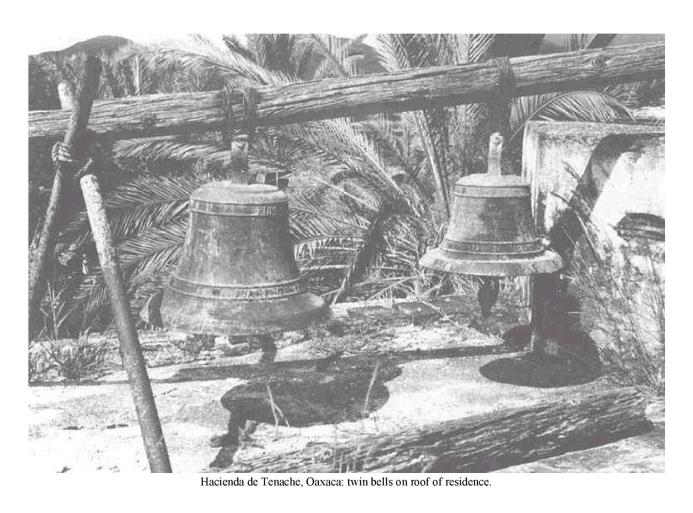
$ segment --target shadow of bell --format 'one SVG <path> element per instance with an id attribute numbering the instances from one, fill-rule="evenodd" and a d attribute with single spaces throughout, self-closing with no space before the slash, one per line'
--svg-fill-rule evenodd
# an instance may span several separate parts
<path id="1" fill-rule="evenodd" d="M 379 363 L 375 361 L 365 365 L 363 363 L 355 365 L 342 362 L 333 363 L 329 368 L 298 368 L 276 369 L 276 374 L 250 380 L 245 384 L 232 388 L 221 399 L 222 406 L 230 412 L 227 433 L 213 439 L 213 445 L 221 447 L 210 468 L 223 468 L 230 465 L 243 435 L 248 435 L 248 426 L 260 423 L 293 427 L 302 427 L 320 424 L 334 424 L 366 418 L 368 414 L 382 407 L 389 400 L 389 393 L 385 384 L 401 374 L 401 368 L 391 363 Z"/>
<path id="2" fill-rule="evenodd" d="M 547 338 L 536 351 L 515 357 L 498 359 L 487 364 L 479 370 L 484 377 L 497 382 L 521 386 L 528 386 L 542 388 L 562 387 L 587 383 L 596 380 L 602 373 L 602 367 L 597 346 L 593 340 L 585 333 L 581 331 L 571 331 L 556 337 Z"/>

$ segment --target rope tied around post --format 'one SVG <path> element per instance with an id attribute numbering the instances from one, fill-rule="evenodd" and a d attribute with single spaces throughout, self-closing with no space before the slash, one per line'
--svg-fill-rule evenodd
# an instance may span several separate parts
<path id="1" fill-rule="evenodd" d="M 500 99 L 510 99 L 515 95 L 516 85 L 515 77 L 509 57 L 501 57 L 494 59 L 498 68 L 499 75 L 498 79 L 496 96 Z"/>
<path id="2" fill-rule="evenodd" d="M 103 153 L 97 145 L 91 145 L 89 151 L 78 154 L 69 146 L 63 142 L 59 141 L 53 145 L 51 152 L 51 157 L 56 171 L 60 165 L 64 171 L 64 167 L 69 167 L 72 171 L 72 180 L 78 185 L 81 178 L 89 174 L 94 174 L 101 168 L 105 158 Z"/>
<path id="3" fill-rule="evenodd" d="M 249 85 L 238 87 L 227 85 L 223 90 L 225 108 L 226 128 L 225 139 L 230 148 L 230 166 L 229 179 L 238 183 L 251 183 L 251 178 L 249 174 L 248 155 L 248 148 L 255 138 L 256 118 L 257 92 L 255 88 Z M 240 124 L 236 122 L 234 114 L 234 105 L 238 103 L 239 95 L 243 113 Z"/>

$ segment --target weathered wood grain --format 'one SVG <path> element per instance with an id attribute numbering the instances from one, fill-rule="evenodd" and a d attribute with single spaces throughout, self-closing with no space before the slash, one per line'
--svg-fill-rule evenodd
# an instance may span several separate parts
<path id="1" fill-rule="evenodd" d="M 344 79 L 332 79 L 258 88 L 256 98 L 255 126 L 272 126 L 338 117 L 402 111 L 488 101 L 497 90 L 499 71 L 495 61 L 481 63 L 414 69 L 390 73 L 366 75 Z M 665 59 L 664 43 L 633 45 L 555 54 L 511 58 L 518 96 L 554 91 L 566 91 L 601 85 L 649 79 L 664 75 Z M 163 135 L 187 132 L 220 130 L 225 124 L 225 101 L 222 92 L 163 94 L 105 100 L 94 103 L 89 127 L 94 132 L 120 138 Z M 58 111 L 31 111 L 29 115 L 29 138 L 58 137 L 66 130 L 69 114 Z M 234 124 L 243 121 L 241 94 L 231 97 Z"/>
<path id="2" fill-rule="evenodd" d="M 631 387 L 595 393 L 572 400 L 546 402 L 532 407 L 504 410 L 484 415 L 437 423 L 420 428 L 410 427 L 396 433 L 385 433 L 347 442 L 314 444 L 303 450 L 263 456 L 243 465 L 233 465 L 225 470 L 231 472 L 332 472 L 345 471 L 368 472 L 485 472 L 560 454 L 596 446 L 647 431 L 651 426 L 644 413 L 645 401 L 642 395 Z"/>

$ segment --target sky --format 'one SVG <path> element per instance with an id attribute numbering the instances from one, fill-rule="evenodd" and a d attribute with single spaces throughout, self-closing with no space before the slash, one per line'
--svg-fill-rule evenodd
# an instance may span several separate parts
<path id="1" fill-rule="evenodd" d="M 120 30 L 114 33 L 95 32 L 87 26 L 80 30 L 72 31 L 68 34 L 60 33 L 46 34 L 33 38 L 29 42 L 28 54 L 33 55 L 48 51 L 58 51 L 90 38 L 103 35 L 120 36 L 141 44 L 149 44 L 177 38 L 185 37 L 187 34 L 183 32 L 163 32 L 155 34 L 149 29 L 145 31 L 128 29 Z M 228 32 L 202 32 L 203 35 L 211 40 L 223 45 L 222 36 Z M 334 33 L 334 35 L 351 38 L 360 35 L 360 33 Z M 376 35 L 370 35 L 365 38 L 366 43 L 372 43 Z M 243 41 L 244 34 L 234 34 Z"/>

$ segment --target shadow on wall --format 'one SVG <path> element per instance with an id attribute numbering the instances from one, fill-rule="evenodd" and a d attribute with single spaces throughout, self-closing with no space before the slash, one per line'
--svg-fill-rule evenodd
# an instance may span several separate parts
<path id="1" fill-rule="evenodd" d="M 593 210 L 621 156 L 625 153 L 641 151 L 642 146 L 649 140 L 661 136 L 648 134 L 615 134 L 604 137 L 594 149 L 584 172 L 579 178 L 571 198 L 566 200 L 567 206 L 556 221 L 550 231 L 549 237 L 552 242 L 552 246 L 563 258 L 570 265 L 573 259 L 574 246 L 581 236 L 589 236 L 585 232 L 585 228 L 589 223 Z"/>

